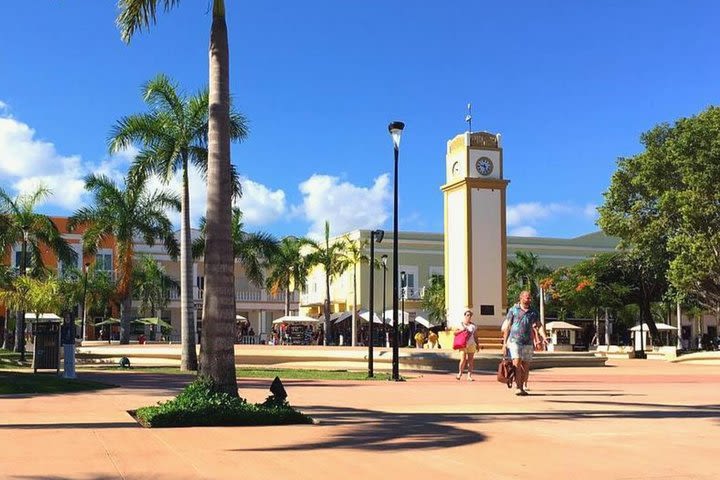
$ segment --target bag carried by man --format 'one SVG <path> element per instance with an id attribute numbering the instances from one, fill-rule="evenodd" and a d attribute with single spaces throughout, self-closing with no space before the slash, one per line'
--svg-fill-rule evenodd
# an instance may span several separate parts
<path id="1" fill-rule="evenodd" d="M 515 368 L 510 359 L 503 358 L 498 366 L 497 377 L 498 382 L 506 384 L 508 388 L 511 388 L 515 377 Z"/>

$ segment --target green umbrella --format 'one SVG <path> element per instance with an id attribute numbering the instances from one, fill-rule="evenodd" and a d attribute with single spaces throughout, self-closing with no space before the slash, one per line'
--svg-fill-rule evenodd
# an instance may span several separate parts
<path id="1" fill-rule="evenodd" d="M 146 317 L 135 320 L 135 322 L 147 325 L 158 325 L 164 328 L 172 328 L 171 324 L 157 317 Z"/>
<path id="2" fill-rule="evenodd" d="M 105 320 L 95 324 L 95 327 L 101 327 L 107 325 L 112 325 L 119 324 L 121 320 L 113 318 L 109 318 Z"/>

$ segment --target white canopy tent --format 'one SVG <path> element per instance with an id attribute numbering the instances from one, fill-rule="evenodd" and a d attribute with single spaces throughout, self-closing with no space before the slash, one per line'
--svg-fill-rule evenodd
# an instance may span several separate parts
<path id="1" fill-rule="evenodd" d="M 288 316 L 284 316 L 273 320 L 272 324 L 291 323 L 302 323 L 315 324 L 322 320 L 314 318 L 305 316 L 296 316 L 290 315 Z"/>
<path id="2" fill-rule="evenodd" d="M 400 310 L 398 310 L 398 315 L 401 316 L 400 325 L 407 325 L 411 322 L 409 312 L 405 311 L 404 313 Z M 395 323 L 392 310 L 386 310 L 384 315 L 386 322 L 390 325 L 394 325 Z"/>
<path id="3" fill-rule="evenodd" d="M 545 328 L 549 331 L 560 330 L 582 330 L 582 328 L 578 326 L 562 321 L 553 321 L 545 324 Z"/>
<path id="4" fill-rule="evenodd" d="M 235 318 L 236 320 L 236 321 L 245 323 L 248 322 L 247 318 L 242 315 L 236 314 Z"/>
<path id="5" fill-rule="evenodd" d="M 656 322 L 655 324 L 659 332 L 660 331 L 673 331 L 677 330 L 677 327 L 673 326 L 663 323 Z M 642 326 L 642 330 L 645 332 L 649 332 L 649 326 L 645 322 Z M 640 325 L 637 325 L 629 329 L 631 331 L 640 331 Z"/>
<path id="6" fill-rule="evenodd" d="M 433 326 L 429 319 L 429 315 L 425 312 L 418 312 L 414 318 L 414 320 L 417 324 L 421 325 L 426 328 L 431 328 L 429 327 Z"/>
<path id="7" fill-rule="evenodd" d="M 33 313 L 25 312 L 25 320 L 36 321 L 62 321 L 62 318 L 53 313 L 41 313 L 38 319 L 37 314 Z"/>
<path id="8" fill-rule="evenodd" d="M 334 313 L 330 315 L 330 321 L 333 323 L 340 323 L 348 319 L 352 318 L 352 312 L 346 311 L 344 312 L 340 312 Z M 320 320 L 324 320 L 324 316 L 323 318 L 322 316 Z"/>
<path id="9" fill-rule="evenodd" d="M 364 309 L 359 311 L 359 317 L 365 321 L 369 321 L 369 310 Z M 373 312 L 373 323 L 379 324 L 383 324 L 383 322 L 381 318 L 377 315 L 377 312 Z"/>

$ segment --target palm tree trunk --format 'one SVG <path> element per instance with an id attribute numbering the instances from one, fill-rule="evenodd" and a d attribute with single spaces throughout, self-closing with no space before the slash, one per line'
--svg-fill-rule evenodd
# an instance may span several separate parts
<path id="1" fill-rule="evenodd" d="M 324 317 L 325 341 L 325 345 L 329 345 L 331 340 L 330 337 L 330 277 L 326 270 L 326 296 L 324 308 Z"/>
<path id="2" fill-rule="evenodd" d="M 356 265 L 353 265 L 353 301 L 352 324 L 351 329 L 352 335 L 351 346 L 356 346 L 357 334 L 357 296 Z"/>
<path id="3" fill-rule="evenodd" d="M 197 358 L 195 336 L 195 315 L 193 294 L 194 290 L 190 233 L 189 189 L 188 180 L 187 161 L 183 160 L 183 190 L 181 202 L 181 249 L 180 253 L 181 285 L 181 371 L 197 371 Z"/>
<path id="4" fill-rule="evenodd" d="M 120 344 L 129 344 L 131 329 L 131 308 L 132 302 L 131 291 L 128 289 L 127 295 L 121 300 L 120 307 Z"/>
<path id="5" fill-rule="evenodd" d="M 209 120 L 205 265 L 205 291 L 203 309 L 203 334 L 201 340 L 200 373 L 212 379 L 219 391 L 238 396 L 235 368 L 233 335 L 234 325 L 234 261 L 232 245 L 231 224 L 232 185 L 230 155 L 229 110 L 230 105 L 229 84 L 229 51 L 224 0 L 214 0 L 209 53 Z"/>
<path id="6" fill-rule="evenodd" d="M 291 291 L 290 293 L 289 285 L 285 290 L 285 296 L 286 294 L 285 303 L 285 314 L 286 316 L 290 315 L 290 297 Z"/>

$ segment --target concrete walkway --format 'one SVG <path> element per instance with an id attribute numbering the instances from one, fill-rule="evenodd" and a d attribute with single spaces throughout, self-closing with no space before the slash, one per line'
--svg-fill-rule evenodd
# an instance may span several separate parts
<path id="1" fill-rule="evenodd" d="M 121 387 L 97 392 L 43 396 L 0 396 L 0 425 L 3 441 L 0 457 L 1 479 L 335 479 L 339 478 L 500 479 L 518 478 L 545 479 L 718 479 L 717 453 L 720 443 L 720 367 L 637 361 L 615 361 L 607 368 L 544 369 L 531 374 L 531 397 L 516 397 L 489 372 L 476 375 L 476 382 L 458 381 L 450 374 L 421 374 L 406 383 L 287 380 L 285 384 L 292 404 L 321 421 L 313 426 L 146 429 L 137 426 L 125 411 L 172 397 L 191 377 L 139 373 L 81 373 L 82 377 L 117 384 Z M 240 394 L 252 401 L 263 401 L 271 380 L 240 379 Z"/>

